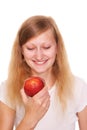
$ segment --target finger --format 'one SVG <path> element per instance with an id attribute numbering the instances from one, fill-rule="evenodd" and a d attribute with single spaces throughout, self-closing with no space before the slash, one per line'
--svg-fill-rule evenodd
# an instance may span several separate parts
<path id="1" fill-rule="evenodd" d="M 48 90 L 45 86 L 43 89 L 39 91 L 36 95 L 33 96 L 33 98 L 38 98 L 36 99 L 44 97 L 46 94 L 49 94 Z"/>
<path id="2" fill-rule="evenodd" d="M 45 108 L 47 111 L 50 105 L 50 98 L 46 98 L 48 99 L 45 99 L 43 103 L 41 104 L 43 108 Z"/>

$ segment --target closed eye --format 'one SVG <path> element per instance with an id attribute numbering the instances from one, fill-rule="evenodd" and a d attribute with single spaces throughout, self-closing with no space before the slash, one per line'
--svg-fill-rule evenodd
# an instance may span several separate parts
<path id="1" fill-rule="evenodd" d="M 34 50 L 36 48 L 29 48 L 29 47 L 26 49 L 30 50 Z"/>
<path id="2" fill-rule="evenodd" d="M 46 47 L 43 48 L 45 49 L 50 49 L 52 47 L 50 46 Z"/>

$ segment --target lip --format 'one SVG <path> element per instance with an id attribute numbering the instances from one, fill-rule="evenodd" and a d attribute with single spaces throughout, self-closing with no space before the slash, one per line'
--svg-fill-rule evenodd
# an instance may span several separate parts
<path id="1" fill-rule="evenodd" d="M 42 65 L 46 63 L 48 60 L 44 60 L 42 61 L 33 61 L 34 63 L 38 65 Z"/>

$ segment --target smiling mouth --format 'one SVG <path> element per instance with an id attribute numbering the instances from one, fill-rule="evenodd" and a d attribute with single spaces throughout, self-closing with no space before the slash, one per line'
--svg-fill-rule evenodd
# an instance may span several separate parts
<path id="1" fill-rule="evenodd" d="M 44 60 L 42 61 L 33 61 L 34 63 L 38 65 L 42 65 L 46 63 L 48 60 Z"/>

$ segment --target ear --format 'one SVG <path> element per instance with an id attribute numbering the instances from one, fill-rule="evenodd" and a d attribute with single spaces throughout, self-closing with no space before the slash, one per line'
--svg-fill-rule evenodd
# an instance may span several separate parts
<path id="1" fill-rule="evenodd" d="M 21 48 L 21 54 L 24 55 L 24 51 L 22 47 Z"/>
<path id="2" fill-rule="evenodd" d="M 56 55 L 58 51 L 58 44 L 56 44 Z"/>
<path id="3" fill-rule="evenodd" d="M 21 50 L 22 59 L 24 59 L 24 52 L 22 47 Z"/>

